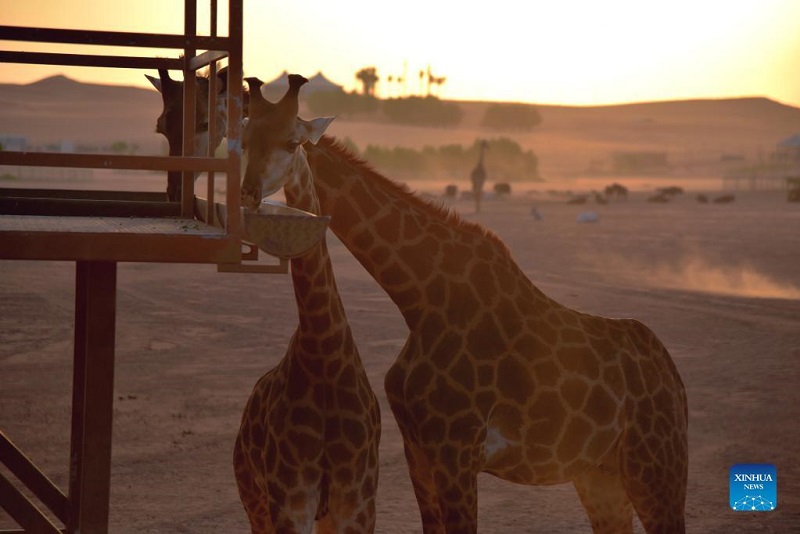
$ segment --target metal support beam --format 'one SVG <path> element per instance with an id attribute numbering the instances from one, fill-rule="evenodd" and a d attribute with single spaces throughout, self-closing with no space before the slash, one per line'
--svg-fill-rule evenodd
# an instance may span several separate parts
<path id="1" fill-rule="evenodd" d="M 110 473 L 113 407 L 116 288 L 117 263 L 113 262 L 78 261 L 76 267 L 76 289 L 73 388 L 73 411 L 70 462 L 70 478 L 69 489 L 70 511 L 67 532 L 86 534 L 104 534 L 108 532 Z"/>

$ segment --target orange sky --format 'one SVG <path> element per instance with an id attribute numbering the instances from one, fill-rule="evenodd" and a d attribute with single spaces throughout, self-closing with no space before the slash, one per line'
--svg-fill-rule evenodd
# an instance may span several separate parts
<path id="1" fill-rule="evenodd" d="M 320 70 L 347 89 L 356 88 L 355 71 L 366 66 L 376 66 L 384 81 L 377 87 L 381 96 L 420 93 L 419 71 L 431 67 L 434 75 L 447 77 L 439 92 L 443 98 L 585 105 L 654 100 L 764 96 L 800 107 L 800 34 L 796 26 L 800 18 L 800 1 L 792 0 L 605 0 L 564 0 L 544 3 L 501 0 L 478 4 L 448 1 L 403 0 L 402 8 L 366 0 L 308 0 L 298 3 L 245 1 L 245 72 L 268 80 L 287 70 L 310 76 Z M 182 4 L 179 0 L 139 0 L 132 2 L 101 0 L 66 2 L 58 0 L 2 0 L 0 24 L 171 33 L 182 32 Z M 142 71 L 0 64 L 0 83 L 27 83 L 60 72 L 78 80 L 129 85 L 147 85 Z M 0 41 L 3 50 L 58 50 L 53 47 Z M 201 1 L 199 28 L 207 27 L 207 2 Z M 386 78 L 405 74 L 406 84 L 388 84 Z M 149 51 L 156 55 L 174 55 L 176 51 Z M 227 24 L 222 5 L 222 24 Z"/>

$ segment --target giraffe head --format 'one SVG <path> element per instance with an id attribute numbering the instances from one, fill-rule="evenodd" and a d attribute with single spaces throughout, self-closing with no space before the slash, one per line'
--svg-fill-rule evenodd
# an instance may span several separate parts
<path id="1" fill-rule="evenodd" d="M 209 103 L 210 83 L 207 77 L 197 76 L 195 107 L 195 135 L 193 156 L 206 156 L 210 146 L 215 149 L 221 142 L 227 131 L 227 69 L 223 68 L 217 74 L 218 82 L 216 88 L 216 131 L 214 139 L 209 139 Z M 145 75 L 162 96 L 163 109 L 156 123 L 156 132 L 165 136 L 169 146 L 169 155 L 181 155 L 183 144 L 183 82 L 171 79 L 168 70 L 159 69 L 159 78 Z M 167 192 L 171 200 L 179 200 L 179 180 L 171 180 Z"/>
<path id="2" fill-rule="evenodd" d="M 247 162 L 242 185 L 242 205 L 251 209 L 258 209 L 261 199 L 274 193 L 298 175 L 297 170 L 308 166 L 305 151 L 302 146 L 306 141 L 316 144 L 334 118 L 320 118 L 309 121 L 302 120 L 297 115 L 299 106 L 298 101 L 299 90 L 308 80 L 300 75 L 292 74 L 289 78 L 289 90 L 277 104 L 267 101 L 263 96 L 260 89 L 263 82 L 257 78 L 247 78 L 250 96 L 249 109 L 249 118 L 243 130 L 242 145 L 247 157 Z"/>
<path id="3" fill-rule="evenodd" d="M 215 139 L 210 144 L 209 135 L 209 109 L 208 105 L 210 87 L 209 78 L 197 76 L 197 93 L 195 105 L 195 140 L 194 155 L 206 155 L 209 144 L 215 147 L 220 143 L 226 132 L 225 127 L 227 123 L 227 69 L 222 68 L 217 75 L 216 114 L 217 126 Z M 148 79 L 161 94 L 163 103 L 163 110 L 156 123 L 156 132 L 164 135 L 169 143 L 170 155 L 179 155 L 182 150 L 183 96 L 183 82 L 171 79 L 168 71 L 164 69 L 159 69 L 159 79 L 146 74 Z"/>

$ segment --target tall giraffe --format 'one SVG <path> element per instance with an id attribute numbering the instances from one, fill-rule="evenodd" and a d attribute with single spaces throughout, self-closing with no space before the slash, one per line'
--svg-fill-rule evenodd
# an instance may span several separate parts
<path id="1" fill-rule="evenodd" d="M 316 521 L 316 532 L 374 532 L 375 523 L 375 496 L 378 480 L 378 447 L 380 435 L 380 408 L 362 365 L 337 288 L 325 239 L 310 252 L 290 262 L 300 322 L 282 361 L 258 380 L 246 405 L 234 449 L 234 469 L 241 498 L 254 533 L 310 532 Z M 313 186 L 303 143 L 316 143 L 332 119 L 318 119 L 309 123 L 296 118 L 298 89 L 308 80 L 298 75 L 289 76 L 290 90 L 277 105 L 264 100 L 260 90 L 261 80 L 248 79 L 251 94 L 250 117 L 243 134 L 243 145 L 248 155 L 266 163 L 258 169 L 272 178 L 271 189 L 284 185 L 288 205 L 319 214 L 319 203 Z"/>
<path id="2" fill-rule="evenodd" d="M 580 313 L 547 297 L 526 277 L 500 239 L 487 230 L 421 198 L 379 174 L 330 138 L 323 137 L 317 145 L 308 147 L 308 159 L 323 213 L 332 216 L 330 228 L 397 305 L 410 331 L 406 343 L 385 377 L 386 394 L 403 437 L 409 471 L 426 533 L 477 532 L 477 476 L 481 471 L 521 484 L 540 485 L 573 482 L 595 532 L 631 533 L 634 509 L 648 533 L 684 533 L 684 511 L 688 468 L 687 403 L 683 382 L 667 350 L 651 330 L 636 320 L 607 318 Z M 260 198 L 256 173 L 244 177 L 251 199 Z"/>
<path id="3" fill-rule="evenodd" d="M 227 132 L 227 68 L 223 68 L 216 74 L 218 78 L 215 115 L 216 119 L 215 138 L 209 139 L 209 101 L 210 85 L 208 77 L 196 76 L 197 86 L 195 104 L 195 135 L 193 156 L 205 156 L 208 152 L 209 146 L 217 148 Z M 183 154 L 183 81 L 172 80 L 167 69 L 158 69 L 159 79 L 146 74 L 146 77 L 162 96 L 163 109 L 156 123 L 156 132 L 165 136 L 168 143 L 170 157 Z M 168 171 L 167 197 L 172 203 L 181 201 L 182 175 L 181 171 Z"/>
<path id="4" fill-rule="evenodd" d="M 485 151 L 489 146 L 487 140 L 482 140 L 478 143 L 479 151 L 479 159 L 471 174 L 472 187 L 474 200 L 475 200 L 476 212 L 480 212 L 480 208 L 483 192 L 483 188 L 486 178 L 486 171 L 484 165 L 484 159 Z"/>

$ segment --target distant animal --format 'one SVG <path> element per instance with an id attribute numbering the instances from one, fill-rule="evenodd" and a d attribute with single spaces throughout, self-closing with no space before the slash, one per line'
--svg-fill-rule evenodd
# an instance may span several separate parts
<path id="1" fill-rule="evenodd" d="M 666 203 L 670 201 L 673 195 L 666 194 L 662 191 L 648 198 L 647 197 L 647 202 L 656 203 Z"/>
<path id="2" fill-rule="evenodd" d="M 671 197 L 679 194 L 683 194 L 684 192 L 683 188 L 676 186 L 671 186 L 667 187 L 663 187 L 657 189 L 660 193 Z"/>
<path id="3" fill-rule="evenodd" d="M 628 189 L 624 186 L 620 184 L 615 182 L 605 187 L 604 192 L 607 198 L 615 197 L 622 200 L 627 200 L 628 193 Z"/>
<path id="4" fill-rule="evenodd" d="M 454 198 L 456 197 L 458 192 L 458 188 L 455 184 L 450 184 L 445 187 L 444 196 L 448 198 Z"/>
<path id="5" fill-rule="evenodd" d="M 723 195 L 714 199 L 712 203 L 723 204 L 731 203 L 735 201 L 735 195 L 730 194 L 728 195 Z"/>
<path id="6" fill-rule="evenodd" d="M 587 201 L 588 197 L 584 195 L 578 195 L 571 198 L 567 201 L 567 204 L 578 205 L 585 204 Z"/>
<path id="7" fill-rule="evenodd" d="M 480 212 L 480 208 L 483 190 L 483 186 L 485 182 L 487 174 L 484 165 L 484 154 L 489 145 L 486 140 L 482 140 L 478 143 L 479 149 L 479 158 L 477 163 L 471 174 L 471 179 L 476 209 L 476 213 Z"/>
<path id="8" fill-rule="evenodd" d="M 499 182 L 494 185 L 494 192 L 498 197 L 504 195 L 510 195 L 512 190 L 510 184 L 503 182 Z"/>

